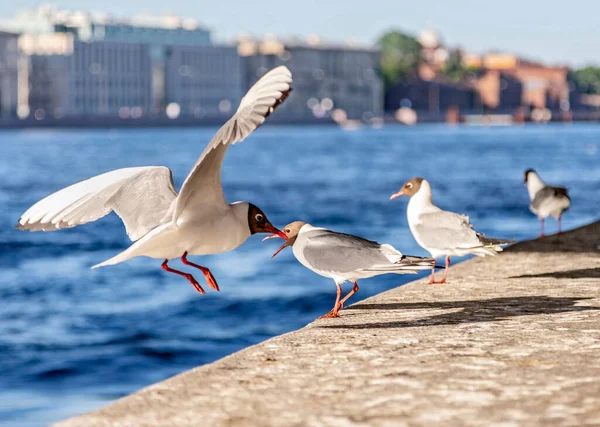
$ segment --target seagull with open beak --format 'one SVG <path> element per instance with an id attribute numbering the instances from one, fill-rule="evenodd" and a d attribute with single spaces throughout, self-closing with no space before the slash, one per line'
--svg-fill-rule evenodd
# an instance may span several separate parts
<path id="1" fill-rule="evenodd" d="M 335 304 L 332 310 L 319 318 L 332 318 L 339 317 L 339 311 L 347 301 L 359 288 L 356 280 L 389 273 L 398 274 L 415 274 L 420 270 L 428 270 L 434 260 L 430 258 L 424 258 L 404 255 L 388 244 L 382 244 L 349 234 L 339 233 L 322 228 L 316 227 L 301 221 L 296 221 L 289 224 L 283 229 L 286 239 L 285 243 L 274 253 L 273 257 L 285 248 L 291 246 L 294 255 L 301 264 L 321 276 L 333 279 L 337 287 L 337 295 Z M 342 289 L 341 284 L 347 281 L 354 283 L 353 289 L 342 299 Z M 282 236 L 276 233 L 263 240 Z"/>

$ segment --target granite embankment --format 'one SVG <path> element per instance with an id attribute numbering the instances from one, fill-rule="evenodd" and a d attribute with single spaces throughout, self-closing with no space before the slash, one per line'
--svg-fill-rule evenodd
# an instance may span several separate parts
<path id="1" fill-rule="evenodd" d="M 600 425 L 600 222 L 562 234 L 516 244 L 497 257 L 471 260 L 452 267 L 447 285 L 427 285 L 425 279 L 385 292 L 344 309 L 340 318 L 317 321 L 300 330 L 270 340 L 149 387 L 96 411 L 57 424 L 64 427 L 71 426 L 322 426 L 559 426 Z"/>

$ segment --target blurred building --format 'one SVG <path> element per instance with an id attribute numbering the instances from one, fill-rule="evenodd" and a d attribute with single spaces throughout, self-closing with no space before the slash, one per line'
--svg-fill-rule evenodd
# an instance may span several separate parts
<path id="1" fill-rule="evenodd" d="M 18 114 L 22 119 L 31 116 L 38 120 L 68 117 L 85 118 L 102 117 L 128 119 L 156 117 L 226 118 L 243 94 L 241 62 L 235 47 L 210 45 L 210 33 L 192 21 L 171 16 L 163 17 L 136 17 L 128 19 L 118 19 L 100 14 L 61 11 L 43 7 L 34 10 L 22 12 L 10 22 L 11 27 L 23 31 L 18 43 L 23 58 L 18 70 Z"/>
<path id="2" fill-rule="evenodd" d="M 22 104 L 19 110 L 22 117 L 32 113 L 36 119 L 42 120 L 47 117 L 60 118 L 67 116 L 87 117 L 92 116 L 122 116 L 138 118 L 152 111 L 152 72 L 149 45 L 145 44 L 106 42 L 85 43 L 68 33 L 58 33 L 46 35 L 22 35 L 20 41 L 21 49 L 28 59 L 27 78 L 29 85 L 28 105 Z"/>
<path id="3" fill-rule="evenodd" d="M 5 32 L 0 32 L 0 118 L 15 116 L 18 103 L 18 67 L 19 63 L 18 42 L 18 35 Z"/>
<path id="4" fill-rule="evenodd" d="M 269 38 L 259 41 L 244 39 L 239 42 L 238 51 L 243 59 L 244 78 L 246 89 L 269 69 L 284 64 L 290 69 L 294 77 L 293 94 L 280 108 L 279 119 L 302 122 L 329 117 L 336 112 L 337 116 L 345 119 L 370 121 L 374 117 L 380 117 L 383 113 L 383 86 L 379 71 L 379 51 L 375 49 L 346 45 L 335 45 L 322 43 L 314 36 L 305 41 L 297 40 L 285 41 Z"/>
<path id="5" fill-rule="evenodd" d="M 479 60 L 485 70 L 490 71 L 481 76 L 485 81 L 477 85 L 480 87 L 488 85 L 487 89 L 489 98 L 491 87 L 488 80 L 503 79 L 510 84 L 509 79 L 515 79 L 522 85 L 520 105 L 531 108 L 567 111 L 570 107 L 571 90 L 568 79 L 568 67 L 550 67 L 537 63 L 521 59 L 514 55 L 499 53 L 488 53 Z M 476 62 L 476 56 L 469 61 Z M 505 105 L 500 100 L 499 106 Z M 514 104 L 511 100 L 510 105 Z M 500 84 L 499 88 L 504 86 Z"/>
<path id="6" fill-rule="evenodd" d="M 472 110 L 477 104 L 476 97 L 476 93 L 471 86 L 461 83 L 452 83 L 441 79 L 427 80 L 415 78 L 391 87 L 386 94 L 386 110 L 393 111 L 399 108 L 411 108 L 419 113 L 426 113 L 444 115 L 450 109 L 455 108 L 462 112 Z"/>
<path id="7" fill-rule="evenodd" d="M 497 70 L 484 70 L 473 83 L 473 85 L 478 95 L 481 107 L 486 111 L 513 112 L 522 105 L 523 91 L 523 86 L 521 82 L 510 74 Z"/>
<path id="8" fill-rule="evenodd" d="M 62 10 L 50 5 L 44 5 L 36 8 L 20 10 L 12 19 L 0 21 L 0 27 L 17 33 L 30 34 L 40 34 L 69 33 L 74 35 L 76 39 L 88 42 L 103 41 L 112 42 L 186 45 L 210 44 L 210 32 L 198 24 L 195 20 L 187 18 L 181 18 L 171 14 L 162 16 L 140 15 L 127 18 L 116 17 L 105 13 Z"/>
<path id="9" fill-rule="evenodd" d="M 444 69 L 449 58 L 449 52 L 443 45 L 440 37 L 434 30 L 424 30 L 419 35 L 417 39 L 421 46 L 421 61 L 418 72 L 420 79 L 427 80 L 434 80 L 438 74 Z"/>
<path id="10" fill-rule="evenodd" d="M 198 117 L 217 117 L 221 115 L 230 115 L 239 102 L 244 93 L 241 59 L 237 52 L 237 48 L 233 46 L 174 46 L 166 47 L 164 69 L 164 102 L 168 105 L 176 105 L 180 114 Z"/>

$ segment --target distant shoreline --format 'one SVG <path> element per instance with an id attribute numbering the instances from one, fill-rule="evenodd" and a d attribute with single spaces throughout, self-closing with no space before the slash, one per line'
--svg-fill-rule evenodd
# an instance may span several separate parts
<path id="1" fill-rule="evenodd" d="M 11 118 L 0 119 L 0 130 L 48 128 L 65 128 L 86 129 L 109 128 L 160 128 L 183 127 L 212 127 L 222 125 L 229 117 L 198 118 L 194 117 L 184 117 L 176 119 L 171 119 L 164 117 L 157 118 L 123 119 L 116 117 L 73 118 L 47 118 L 39 121 L 34 118 L 21 119 Z M 484 113 L 461 115 L 459 122 L 448 122 L 445 114 L 437 114 L 419 113 L 419 119 L 414 125 L 438 123 L 465 124 L 480 126 L 509 126 L 522 124 L 522 121 L 512 120 L 509 114 L 488 114 Z M 332 118 L 294 119 L 284 117 L 280 118 L 275 115 L 269 119 L 269 124 L 288 125 L 328 125 L 337 124 L 343 127 L 347 124 L 351 127 L 358 127 L 369 124 L 359 120 L 351 120 L 343 124 L 336 123 Z M 574 112 L 570 120 L 563 120 L 558 116 L 552 118 L 548 123 L 562 123 L 579 122 L 600 123 L 600 114 L 585 112 L 580 113 Z M 387 114 L 377 125 L 386 124 L 406 125 L 396 120 L 393 115 Z M 529 120 L 525 120 L 525 123 L 539 123 Z"/>

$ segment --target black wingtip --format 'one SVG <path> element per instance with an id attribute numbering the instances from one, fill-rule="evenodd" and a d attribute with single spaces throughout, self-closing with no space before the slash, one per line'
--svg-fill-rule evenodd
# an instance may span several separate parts
<path id="1" fill-rule="evenodd" d="M 290 85 L 289 89 L 282 93 L 281 98 L 277 99 L 273 106 L 269 109 L 265 115 L 265 119 L 269 117 L 277 108 L 277 107 L 285 101 L 289 96 L 293 89 Z"/>

